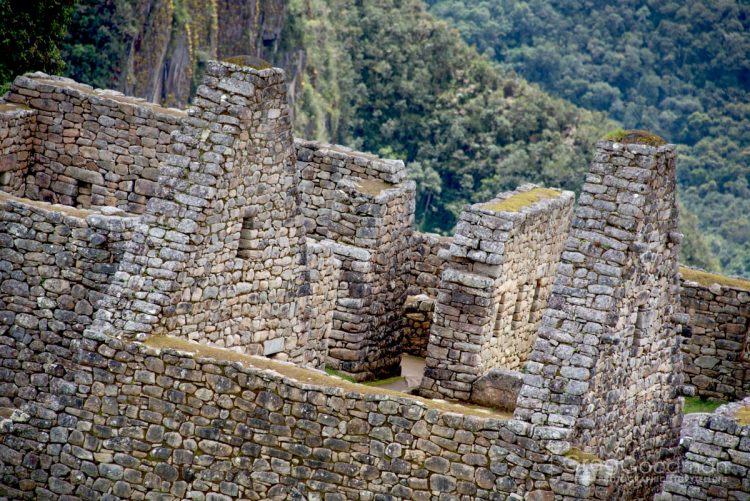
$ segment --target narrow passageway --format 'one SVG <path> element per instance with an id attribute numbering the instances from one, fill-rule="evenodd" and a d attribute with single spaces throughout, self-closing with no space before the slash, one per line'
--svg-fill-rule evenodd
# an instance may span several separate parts
<path id="1" fill-rule="evenodd" d="M 370 383 L 368 385 L 405 393 L 411 393 L 419 387 L 421 382 L 425 367 L 425 359 L 420 357 L 404 353 L 401 357 L 401 374 L 400 376 Z"/>

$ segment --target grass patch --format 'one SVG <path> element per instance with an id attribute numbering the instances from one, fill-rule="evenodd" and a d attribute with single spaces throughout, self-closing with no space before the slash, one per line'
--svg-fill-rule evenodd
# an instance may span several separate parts
<path id="1" fill-rule="evenodd" d="M 702 413 L 713 413 L 717 408 L 726 403 L 727 402 L 716 400 L 703 400 L 698 397 L 684 397 L 684 407 L 683 414 Z"/>
<path id="2" fill-rule="evenodd" d="M 362 383 L 367 386 L 371 386 L 375 387 L 389 384 L 405 379 L 403 376 L 394 376 L 389 378 L 378 380 Z"/>
<path id="3" fill-rule="evenodd" d="M 261 58 L 255 56 L 245 55 L 239 55 L 226 58 L 222 61 L 240 66 L 247 66 L 257 70 L 262 70 L 272 68 L 272 65 L 267 61 Z"/>
<path id="4" fill-rule="evenodd" d="M 561 192 L 557 190 L 545 188 L 535 188 L 526 192 L 519 193 L 502 200 L 483 203 L 480 207 L 496 212 L 517 212 L 521 209 L 529 206 L 539 201 L 546 199 L 556 198 L 560 196 Z"/>
<path id="5" fill-rule="evenodd" d="M 324 370 L 328 375 L 340 378 L 344 380 L 352 383 L 356 383 L 356 381 L 350 376 L 349 376 L 342 372 L 331 367 L 326 367 Z"/>
<path id="6" fill-rule="evenodd" d="M 750 406 L 746 406 L 741 408 L 735 413 L 735 417 L 737 418 L 740 425 L 745 426 L 750 425 Z"/>
<path id="7" fill-rule="evenodd" d="M 605 140 L 626 144 L 640 144 L 657 147 L 667 144 L 665 140 L 659 136 L 650 132 L 643 130 L 625 130 L 620 128 L 610 132 L 605 136 Z"/>
<path id="8" fill-rule="evenodd" d="M 394 185 L 381 180 L 375 179 L 358 179 L 356 182 L 357 189 L 361 192 L 373 196 L 377 196 L 382 192 L 386 190 L 394 187 Z"/>
<path id="9" fill-rule="evenodd" d="M 747 290 L 750 290 L 750 280 L 743 279 L 735 277 L 729 277 L 687 267 L 681 266 L 679 270 L 683 278 L 683 279 L 695 282 L 705 286 L 709 286 L 715 283 L 721 285 Z"/>
<path id="10" fill-rule="evenodd" d="M 169 336 L 152 336 L 142 343 L 148 347 L 160 349 L 169 348 L 190 354 L 197 357 L 241 363 L 243 366 L 272 371 L 305 384 L 340 388 L 348 392 L 355 392 L 361 394 L 407 398 L 412 401 L 423 404 L 428 408 L 437 409 L 443 411 L 486 418 L 503 419 L 512 419 L 512 413 L 471 405 L 409 395 L 385 388 L 374 387 L 351 382 L 347 376 L 332 377 L 325 373 L 296 366 L 292 364 L 279 362 L 263 357 L 244 354 L 236 352 L 230 349 L 215 347 Z"/>
<path id="11" fill-rule="evenodd" d="M 591 464 L 602 463 L 602 461 L 599 457 L 594 454 L 588 453 L 581 450 L 577 448 L 572 448 L 566 452 L 564 456 L 574 460 L 581 464 Z"/>

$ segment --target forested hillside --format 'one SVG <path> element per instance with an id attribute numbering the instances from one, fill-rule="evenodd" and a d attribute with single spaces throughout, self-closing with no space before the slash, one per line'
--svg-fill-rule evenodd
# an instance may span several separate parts
<path id="1" fill-rule="evenodd" d="M 64 48 L 70 76 L 102 86 L 108 83 L 125 91 L 171 104 L 181 104 L 191 83 L 197 79 L 201 62 L 210 57 L 225 57 L 241 52 L 257 54 L 288 70 L 298 133 L 305 137 L 335 142 L 406 160 L 419 183 L 418 216 L 422 228 L 449 231 L 463 205 L 527 181 L 574 189 L 580 185 L 595 142 L 610 126 L 603 115 L 597 115 L 550 96 L 470 48 L 445 22 L 436 21 L 420 0 L 393 0 L 366 2 L 311 0 L 235 2 L 80 0 Z"/>
<path id="2" fill-rule="evenodd" d="M 603 113 L 589 111 L 552 96 L 468 45 L 448 23 L 436 20 L 422 0 L 385 0 L 377 2 L 354 2 L 347 0 L 78 0 L 70 17 L 69 32 L 61 46 L 68 76 L 99 86 L 114 88 L 171 105 L 184 105 L 200 78 L 202 65 L 208 58 L 221 58 L 242 53 L 258 55 L 286 69 L 295 111 L 295 126 L 300 136 L 335 142 L 405 160 L 418 184 L 417 223 L 424 229 L 449 232 L 463 204 L 484 199 L 527 181 L 577 190 L 582 182 L 596 141 L 615 125 Z M 683 256 L 686 262 L 712 267 L 710 253 L 696 226 L 696 219 L 686 212 L 682 226 L 687 236 Z"/>
<path id="3" fill-rule="evenodd" d="M 671 142 L 682 144 L 678 173 L 683 203 L 698 216 L 699 227 L 706 235 L 725 272 L 750 275 L 750 2 L 734 0 L 680 1 L 630 0 L 614 3 L 601 0 L 430 0 L 432 12 L 458 28 L 466 40 L 484 53 L 548 91 L 589 109 L 603 111 L 629 128 L 645 128 L 661 134 Z"/>
<path id="4" fill-rule="evenodd" d="M 427 13 L 421 0 L 362 2 L 313 0 L 292 2 L 289 15 L 307 54 L 306 82 L 297 104 L 297 125 L 304 136 L 329 139 L 408 161 L 420 184 L 418 211 L 423 228 L 449 230 L 464 203 L 484 199 L 526 180 L 574 189 L 580 185 L 594 144 L 607 126 L 602 116 L 597 116 L 551 97 L 494 64 L 467 46 L 456 32 Z"/>

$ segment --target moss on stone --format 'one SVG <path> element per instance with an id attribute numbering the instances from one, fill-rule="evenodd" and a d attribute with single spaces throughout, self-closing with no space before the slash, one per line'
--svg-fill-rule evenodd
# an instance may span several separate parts
<path id="1" fill-rule="evenodd" d="M 581 450 L 577 448 L 572 448 L 565 453 L 564 452 L 564 456 L 574 460 L 582 464 L 591 464 L 602 463 L 602 461 L 599 457 L 594 454 L 588 453 Z"/>
<path id="2" fill-rule="evenodd" d="M 726 403 L 725 401 L 713 400 L 703 400 L 698 397 L 685 397 L 684 402 L 683 414 L 702 413 L 713 413 L 717 408 Z"/>
<path id="3" fill-rule="evenodd" d="M 387 385 L 405 379 L 401 376 L 394 376 L 388 378 L 377 380 L 362 383 L 363 385 L 375 387 Z"/>
<path id="4" fill-rule="evenodd" d="M 526 192 L 522 192 L 511 196 L 503 200 L 488 202 L 480 205 L 482 208 L 497 212 L 517 212 L 522 209 L 542 200 L 556 198 L 560 196 L 561 192 L 557 190 L 545 188 L 535 188 Z"/>
<path id="5" fill-rule="evenodd" d="M 733 277 L 724 276 L 696 269 L 681 266 L 679 270 L 684 280 L 693 281 L 705 286 L 709 286 L 714 284 L 746 290 L 750 290 L 750 280 Z"/>
<path id="6" fill-rule="evenodd" d="M 357 189 L 361 192 L 372 196 L 376 196 L 386 190 L 394 187 L 394 185 L 381 180 L 375 179 L 359 179 L 356 183 Z"/>
<path id="7" fill-rule="evenodd" d="M 223 59 L 224 62 L 241 66 L 247 66 L 257 70 L 262 70 L 272 68 L 272 65 L 267 61 L 261 58 L 255 56 L 247 55 L 236 55 L 238 56 L 233 56 Z"/>
<path id="8" fill-rule="evenodd" d="M 324 370 L 327 374 L 331 376 L 340 378 L 344 380 L 352 383 L 356 383 L 356 381 L 351 377 L 340 371 L 330 367 L 326 367 Z"/>
<path id="9" fill-rule="evenodd" d="M 650 132 L 643 130 L 633 130 L 617 129 L 605 135 L 605 139 L 611 141 L 626 144 L 642 144 L 657 147 L 667 144 L 665 140 L 659 136 Z"/>
<path id="10" fill-rule="evenodd" d="M 750 425 L 750 406 L 744 406 L 738 410 L 735 414 L 735 416 L 738 420 L 739 424 L 743 426 L 747 426 Z"/>

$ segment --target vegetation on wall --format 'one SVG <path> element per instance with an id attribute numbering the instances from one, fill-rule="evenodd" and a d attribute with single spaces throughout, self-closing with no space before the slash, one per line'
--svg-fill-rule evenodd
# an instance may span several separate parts
<path id="1" fill-rule="evenodd" d="M 681 197 L 685 207 L 698 216 L 698 226 L 705 236 L 723 271 L 750 276 L 750 3 L 738 0 L 712 0 L 705 2 L 647 1 L 627 0 L 616 3 L 598 0 L 430 0 L 431 12 L 457 27 L 468 42 L 480 51 L 555 95 L 592 110 L 602 111 L 629 128 L 643 128 L 656 132 L 674 143 L 681 144 L 678 171 Z"/>

